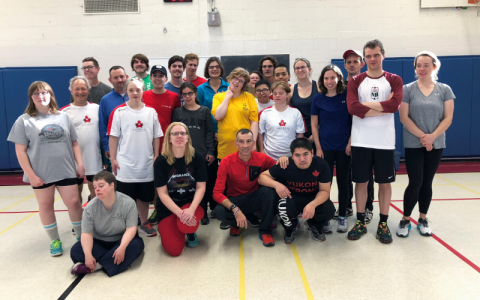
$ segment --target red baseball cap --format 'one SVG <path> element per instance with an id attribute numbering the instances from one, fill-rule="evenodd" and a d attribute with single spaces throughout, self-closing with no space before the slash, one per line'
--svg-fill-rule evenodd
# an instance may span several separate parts
<path id="1" fill-rule="evenodd" d="M 363 56 L 361 52 L 357 50 L 353 50 L 351 49 L 346 51 L 345 51 L 343 55 L 343 57 L 344 61 L 350 54 L 355 54 L 360 57 L 361 57 L 362 61 L 363 60 Z"/>
<path id="2" fill-rule="evenodd" d="M 178 229 L 182 232 L 186 234 L 192 234 L 196 232 L 200 224 L 200 220 L 204 217 L 204 213 L 203 209 L 199 206 L 198 206 L 195 212 L 195 217 L 197 221 L 197 222 L 196 226 L 189 226 L 185 224 L 184 224 L 179 220 L 181 219 L 177 217 L 177 223 Z M 187 208 L 190 207 L 191 203 L 188 203 L 181 207 L 182 210 Z"/>

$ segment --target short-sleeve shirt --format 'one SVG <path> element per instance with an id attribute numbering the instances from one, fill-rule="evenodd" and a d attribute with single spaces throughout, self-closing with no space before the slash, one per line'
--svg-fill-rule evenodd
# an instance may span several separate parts
<path id="1" fill-rule="evenodd" d="M 255 98 L 257 105 L 259 114 L 265 109 L 274 105 L 275 103 L 275 101 L 270 99 L 268 103 L 263 103 L 259 102 L 257 98 Z"/>
<path id="2" fill-rule="evenodd" d="M 352 116 L 349 114 L 346 101 L 346 90 L 344 93 L 331 97 L 329 97 L 323 94 L 318 94 L 313 97 L 311 108 L 311 115 L 318 115 L 319 131 L 319 137 L 322 150 L 329 151 L 345 151 L 347 145 L 350 138 L 352 122 Z"/>
<path id="3" fill-rule="evenodd" d="M 289 163 L 286 169 L 282 169 L 279 165 L 275 165 L 269 169 L 269 173 L 274 179 L 287 187 L 293 195 L 313 197 L 319 192 L 319 183 L 329 183 L 331 180 L 331 172 L 326 161 L 318 156 L 314 156 L 311 165 L 306 169 L 301 169 L 296 166 L 292 158 L 289 158 Z"/>
<path id="4" fill-rule="evenodd" d="M 172 84 L 169 82 L 167 82 L 164 87 L 169 91 L 170 91 L 177 94 L 180 98 L 181 104 L 182 107 L 184 105 L 184 101 L 183 98 L 180 93 L 180 87 L 177 87 Z"/>
<path id="5" fill-rule="evenodd" d="M 172 200 L 176 202 L 189 201 L 193 200 L 196 190 L 196 182 L 207 182 L 207 170 L 205 160 L 205 158 L 195 152 L 195 154 L 192 161 L 186 166 L 185 157 L 180 158 L 176 158 L 173 164 L 169 165 L 166 158 L 162 155 L 159 155 L 154 165 L 155 179 L 155 187 L 161 187 L 167 185 L 168 193 Z"/>
<path id="6" fill-rule="evenodd" d="M 206 82 L 208 81 L 206 79 L 199 76 L 197 76 L 195 80 L 194 80 L 190 82 L 196 86 L 194 87 L 197 87 L 201 85 Z M 187 82 L 186 78 L 183 78 L 183 81 Z"/>
<path id="7" fill-rule="evenodd" d="M 141 110 L 134 110 L 126 103 L 117 107 L 112 113 L 110 117 L 108 129 L 108 135 L 118 137 L 118 145 L 116 159 L 120 168 L 117 172 L 117 180 L 124 182 L 149 182 L 154 180 L 153 175 L 153 161 L 154 157 L 153 144 L 153 139 L 162 137 L 163 133 L 159 123 L 156 111 L 152 108 L 145 105 Z"/>
<path id="8" fill-rule="evenodd" d="M 39 113 L 35 116 L 31 116 L 25 113 L 19 117 L 13 125 L 7 140 L 16 144 L 27 145 L 27 154 L 34 173 L 47 184 L 69 178 L 76 178 L 76 164 L 72 148 L 72 142 L 78 139 L 74 126 L 69 116 L 61 110 L 54 114 L 45 114 Z M 24 173 L 23 181 L 29 183 L 28 177 Z"/>
<path id="9" fill-rule="evenodd" d="M 153 89 L 153 86 L 151 81 L 150 74 L 146 74 L 148 75 L 144 78 L 139 78 L 139 79 L 143 81 L 144 85 L 144 91 L 148 91 Z M 133 78 L 137 78 L 139 77 L 134 76 Z"/>
<path id="10" fill-rule="evenodd" d="M 138 220 L 138 213 L 135 201 L 128 196 L 120 192 L 116 192 L 116 199 L 111 209 L 107 211 L 102 201 L 96 197 L 92 199 L 84 209 L 82 217 L 82 233 L 93 233 L 93 238 L 109 242 L 113 242 L 121 240 L 127 228 L 136 227 Z"/>
<path id="11" fill-rule="evenodd" d="M 409 118 L 415 123 L 417 127 L 425 133 L 430 134 L 434 132 L 444 117 L 444 103 L 449 100 L 455 99 L 452 89 L 448 85 L 436 82 L 434 88 L 430 95 L 426 96 L 419 89 L 417 81 L 415 81 L 403 86 L 403 102 L 408 103 L 409 105 Z M 419 148 L 423 147 L 418 137 L 409 132 L 405 126 L 403 129 L 404 145 L 405 148 Z M 446 133 L 444 132 L 434 140 L 433 145 L 434 149 L 446 148 Z"/>
<path id="12" fill-rule="evenodd" d="M 259 127 L 259 133 L 264 135 L 264 152 L 275 160 L 277 160 L 282 156 L 291 156 L 290 147 L 291 142 L 296 139 L 298 133 L 305 133 L 306 127 L 302 115 L 298 109 L 291 107 L 287 107 L 287 109 L 282 112 L 277 111 L 274 106 L 272 106 L 263 110 L 260 116 Z"/>
<path id="13" fill-rule="evenodd" d="M 60 109 L 69 115 L 72 121 L 78 136 L 78 142 L 80 147 L 82 159 L 85 169 L 85 175 L 94 175 L 102 170 L 102 160 L 100 146 L 99 123 L 99 105 L 94 103 L 88 103 L 84 106 L 75 106 L 74 104 L 70 104 Z"/>
<path id="14" fill-rule="evenodd" d="M 218 132 L 217 136 L 218 140 L 218 158 L 221 159 L 228 155 L 229 155 L 238 151 L 234 143 L 236 139 L 236 133 L 241 129 L 250 129 L 250 121 L 258 122 L 258 109 L 254 97 L 250 93 L 242 92 L 239 97 L 230 99 L 229 105 L 226 113 L 223 119 L 218 122 Z M 216 94 L 213 98 L 213 102 L 211 112 L 214 117 L 218 107 L 224 100 L 226 92 Z"/>

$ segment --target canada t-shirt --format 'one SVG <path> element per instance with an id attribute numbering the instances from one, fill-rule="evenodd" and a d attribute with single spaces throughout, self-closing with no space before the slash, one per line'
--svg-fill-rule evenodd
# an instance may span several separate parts
<path id="1" fill-rule="evenodd" d="M 94 103 L 88 103 L 84 106 L 75 106 L 74 104 L 70 104 L 60 109 L 69 115 L 72 121 L 78 136 L 78 142 L 80 147 L 82 159 L 85 169 L 85 175 L 94 175 L 102 170 L 102 159 L 100 149 L 99 120 L 99 105 Z"/>
<path id="2" fill-rule="evenodd" d="M 292 158 L 289 158 L 289 163 L 286 169 L 282 169 L 279 165 L 275 165 L 269 169 L 270 175 L 277 181 L 283 184 L 290 190 L 291 194 L 300 196 L 315 197 L 319 190 L 319 183 L 329 183 L 331 180 L 331 172 L 327 163 L 325 160 L 317 156 L 313 156 L 312 162 L 308 168 L 304 169 L 298 168 Z"/>
<path id="3" fill-rule="evenodd" d="M 172 200 L 176 202 L 189 201 L 193 200 L 196 190 L 196 182 L 207 182 L 207 170 L 205 160 L 206 159 L 196 152 L 192 160 L 187 166 L 185 162 L 185 157 L 180 158 L 176 158 L 173 164 L 169 165 L 166 158 L 162 155 L 159 155 L 154 164 L 155 182 L 155 187 L 161 187 L 167 185 L 168 193 Z"/>
<path id="4" fill-rule="evenodd" d="M 290 147 L 291 142 L 296 139 L 298 133 L 305 133 L 306 129 L 303 118 L 299 110 L 289 106 L 284 112 L 278 112 L 273 106 L 263 110 L 260 115 L 259 128 L 259 134 L 264 134 L 264 152 L 275 160 L 277 160 L 282 156 L 291 156 Z"/>
<path id="5" fill-rule="evenodd" d="M 118 137 L 118 145 L 116 159 L 120 168 L 117 172 L 117 180 L 124 182 L 148 182 L 153 181 L 153 161 L 154 157 L 153 144 L 153 139 L 162 137 L 163 133 L 159 123 L 156 111 L 152 108 L 145 105 L 141 110 L 134 110 L 126 103 L 117 107 L 112 113 L 110 117 L 108 129 L 108 135 Z"/>

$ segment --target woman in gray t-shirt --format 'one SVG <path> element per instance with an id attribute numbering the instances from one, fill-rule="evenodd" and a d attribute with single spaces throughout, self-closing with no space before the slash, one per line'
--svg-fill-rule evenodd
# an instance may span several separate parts
<path id="1" fill-rule="evenodd" d="M 432 236 L 432 231 L 429 227 L 426 215 L 431 202 L 432 194 L 432 185 L 433 179 L 440 162 L 445 142 L 445 132 L 452 123 L 455 97 L 451 89 L 448 85 L 437 82 L 437 75 L 440 68 L 440 62 L 433 52 L 423 51 L 415 56 L 414 64 L 415 72 L 418 80 L 403 86 L 403 99 L 400 109 L 400 119 L 404 126 L 405 161 L 409 182 L 404 194 L 404 215 L 397 230 L 397 237 L 408 237 L 411 226 L 409 217 L 418 201 L 420 214 L 417 227 L 422 236 Z"/>
<path id="2" fill-rule="evenodd" d="M 81 231 L 82 207 L 79 201 L 78 184 L 78 177 L 83 181 L 85 173 L 77 137 L 72 121 L 66 113 L 59 111 L 52 88 L 46 82 L 36 81 L 31 84 L 28 91 L 29 103 L 24 114 L 19 117 L 13 125 L 7 140 L 15 143 L 15 150 L 20 165 L 24 172 L 24 181 L 30 183 L 33 189 L 39 205 L 39 213 L 41 221 L 51 240 L 50 251 L 52 256 L 59 256 L 63 254 L 63 246 L 59 237 L 54 210 L 54 195 L 56 187 L 68 210 L 77 239 L 80 239 Z"/>

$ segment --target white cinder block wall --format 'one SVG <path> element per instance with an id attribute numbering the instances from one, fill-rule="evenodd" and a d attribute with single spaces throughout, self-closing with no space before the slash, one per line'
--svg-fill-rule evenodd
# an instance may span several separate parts
<path id="1" fill-rule="evenodd" d="M 421 9 L 419 0 L 217 0 L 216 5 L 221 15 L 222 27 L 207 27 L 207 12 L 210 8 L 210 0 L 195 0 L 191 3 L 165 3 L 161 0 L 139 0 L 141 14 L 95 15 L 83 15 L 83 0 L 0 0 L 0 67 L 35 66 L 80 66 L 84 57 L 93 56 L 99 61 L 101 68 L 100 79 L 108 83 L 108 67 L 117 64 L 122 65 L 132 74 L 128 64 L 132 55 L 139 52 L 151 57 L 169 57 L 175 54 L 183 55 L 192 51 L 200 56 L 290 53 L 291 63 L 297 57 L 306 57 L 312 62 L 314 79 L 318 78 L 320 71 L 333 58 L 339 58 L 347 48 L 361 49 L 366 40 L 377 38 L 384 42 L 387 57 L 413 56 L 417 51 L 428 49 L 439 55 L 465 55 L 480 54 L 480 17 L 476 17 L 476 9 L 456 11 L 449 8 Z M 162 32 L 165 26 L 168 33 Z"/>

